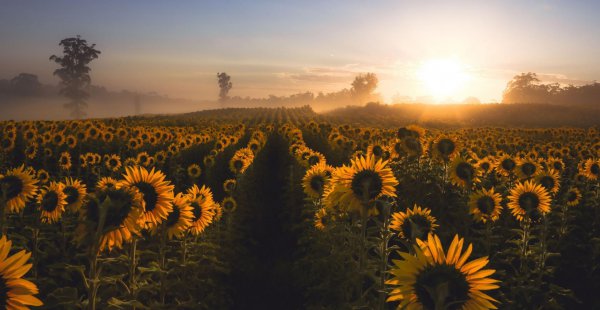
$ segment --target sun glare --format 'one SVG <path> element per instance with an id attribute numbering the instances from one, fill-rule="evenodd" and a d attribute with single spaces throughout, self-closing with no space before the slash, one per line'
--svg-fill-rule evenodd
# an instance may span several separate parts
<path id="1" fill-rule="evenodd" d="M 464 87 L 469 78 L 463 64 L 456 60 L 450 59 L 432 59 L 423 63 L 417 72 L 417 76 L 430 95 L 438 102 L 456 98 L 451 98 L 457 95 L 460 90 Z"/>

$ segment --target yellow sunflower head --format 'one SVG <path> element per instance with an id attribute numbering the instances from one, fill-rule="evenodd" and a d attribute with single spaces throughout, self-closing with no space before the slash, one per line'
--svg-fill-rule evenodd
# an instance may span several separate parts
<path id="1" fill-rule="evenodd" d="M 541 171 L 535 176 L 534 180 L 539 184 L 543 186 L 549 193 L 553 194 L 557 194 L 559 190 L 560 184 L 560 176 L 557 170 L 551 169 Z"/>
<path id="2" fill-rule="evenodd" d="M 464 239 L 456 235 L 446 253 L 443 248 L 440 240 L 435 234 L 429 234 L 425 241 L 417 240 L 418 245 L 414 246 L 414 255 L 404 252 L 398 252 L 403 260 L 393 260 L 394 265 L 389 272 L 393 277 L 385 282 L 394 288 L 389 294 L 388 301 L 400 301 L 398 309 L 496 309 L 496 300 L 482 291 L 498 289 L 497 280 L 488 277 L 496 272 L 491 269 L 482 269 L 490 262 L 486 256 L 471 261 L 467 261 L 472 251 L 471 243 L 463 253 Z"/>
<path id="3" fill-rule="evenodd" d="M 323 164 L 317 164 L 308 169 L 303 179 L 302 183 L 305 194 L 314 199 L 320 198 L 323 194 L 325 188 L 328 184 L 332 175 L 333 167 Z"/>
<path id="4" fill-rule="evenodd" d="M 115 154 L 113 154 L 107 157 L 105 161 L 105 165 L 109 171 L 115 172 L 119 170 L 120 169 L 122 165 L 120 156 Z"/>
<path id="5" fill-rule="evenodd" d="M 515 218 L 520 221 L 528 221 L 535 220 L 541 216 L 544 215 L 550 211 L 551 198 L 547 190 L 541 185 L 540 185 L 530 180 L 523 183 L 519 183 L 510 191 L 508 207 Z"/>
<path id="6" fill-rule="evenodd" d="M 188 199 L 188 196 L 181 193 L 178 193 L 173 200 L 173 210 L 169 213 L 165 222 L 167 234 L 169 239 L 180 238 L 188 229 L 191 226 L 193 217 L 192 208 Z"/>
<path id="7" fill-rule="evenodd" d="M 79 180 L 68 177 L 65 180 L 63 191 L 65 193 L 66 197 L 67 208 L 72 212 L 77 212 L 85 202 L 86 196 L 86 185 Z"/>
<path id="8" fill-rule="evenodd" d="M 236 179 L 226 179 L 223 184 L 223 188 L 226 193 L 230 194 L 234 192 L 237 186 L 237 182 Z"/>
<path id="9" fill-rule="evenodd" d="M 326 208 L 320 208 L 315 214 L 314 221 L 314 225 L 316 229 L 320 230 L 324 230 L 328 226 L 330 222 L 334 220 L 333 216 L 329 214 L 328 213 Z"/>
<path id="10" fill-rule="evenodd" d="M 508 155 L 504 155 L 499 158 L 498 159 L 496 163 L 496 169 L 498 173 L 505 177 L 512 176 L 515 172 L 517 166 L 517 162 L 510 156 Z"/>
<path id="11" fill-rule="evenodd" d="M 502 209 L 501 203 L 502 197 L 499 193 L 495 193 L 493 188 L 489 189 L 491 190 L 482 189 L 471 194 L 469 198 L 469 211 L 473 216 L 476 221 L 480 221 L 484 223 L 491 221 L 493 222 L 499 219 Z"/>
<path id="12" fill-rule="evenodd" d="M 0 203 L 4 203 L 9 213 L 17 213 L 24 209 L 25 205 L 30 199 L 34 197 L 37 191 L 37 180 L 33 178 L 33 176 L 25 170 L 24 165 L 10 170 L 4 175 L 0 175 Z"/>
<path id="13" fill-rule="evenodd" d="M 26 264 L 32 254 L 23 250 L 8 257 L 13 243 L 4 236 L 0 237 L 0 297 L 0 306 L 5 309 L 29 309 L 29 306 L 42 306 L 43 302 L 34 296 L 39 293 L 37 286 L 33 283 L 22 278 L 31 268 L 33 264 Z"/>
<path id="14" fill-rule="evenodd" d="M 200 177 L 202 171 L 199 165 L 197 164 L 192 164 L 188 166 L 187 171 L 188 176 L 195 179 Z"/>
<path id="15" fill-rule="evenodd" d="M 591 159 L 587 159 L 583 166 L 583 169 L 582 174 L 588 178 L 590 180 L 598 180 L 600 177 L 600 160 L 596 160 L 589 158 Z"/>
<path id="16" fill-rule="evenodd" d="M 138 166 L 136 167 L 127 167 L 124 175 L 123 186 L 130 187 L 136 187 L 142 195 L 144 210 L 144 221 L 146 228 L 150 229 L 163 222 L 172 209 L 172 201 L 174 197 L 173 190 L 174 186 L 167 180 L 165 175 L 160 171 L 153 168 L 150 172 L 145 167 Z"/>
<path id="17" fill-rule="evenodd" d="M 582 198 L 582 194 L 581 193 L 577 188 L 573 187 L 568 190 L 566 194 L 567 205 L 572 207 L 575 206 L 579 205 L 580 202 Z"/>
<path id="18" fill-rule="evenodd" d="M 197 185 L 193 185 L 187 192 L 188 200 L 192 208 L 192 214 L 193 216 L 191 220 L 190 232 L 194 235 L 200 235 L 212 222 L 215 215 L 215 204 L 212 193 L 208 187 L 203 186 L 199 189 Z"/>
<path id="19" fill-rule="evenodd" d="M 422 208 L 415 204 L 412 209 L 408 208 L 404 211 L 392 213 L 392 219 L 390 225 L 390 229 L 398 233 L 399 237 L 410 241 L 414 241 L 417 239 L 424 239 L 429 233 L 433 233 L 438 226 L 436 223 L 436 218 L 431 215 L 431 210 L 427 208 Z"/>
<path id="20" fill-rule="evenodd" d="M 520 159 L 517 163 L 516 171 L 520 179 L 523 180 L 529 179 L 531 178 L 541 170 L 541 167 L 539 163 L 534 159 L 532 159 L 528 157 L 522 159 Z"/>
<path id="21" fill-rule="evenodd" d="M 474 165 L 470 163 L 461 156 L 455 156 L 451 163 L 449 170 L 450 180 L 453 185 L 465 188 L 469 188 L 473 187 L 475 183 L 479 181 L 480 170 Z"/>
<path id="22" fill-rule="evenodd" d="M 66 202 L 67 195 L 63 192 L 64 186 L 63 184 L 56 182 L 51 182 L 50 185 L 43 187 L 38 195 L 37 201 L 40 209 L 40 216 L 43 223 L 53 223 L 58 222 L 62 215 L 65 210 Z"/>
<path id="23" fill-rule="evenodd" d="M 444 161 L 448 161 L 458 154 L 460 147 L 457 140 L 450 136 L 445 135 L 441 135 L 432 142 L 431 149 L 432 154 L 431 154 L 434 158 L 439 159 Z"/>
<path id="24" fill-rule="evenodd" d="M 234 212 L 237 208 L 237 203 L 235 199 L 233 197 L 229 196 L 229 197 L 224 198 L 222 202 L 221 203 L 222 208 L 225 212 L 230 213 Z"/>

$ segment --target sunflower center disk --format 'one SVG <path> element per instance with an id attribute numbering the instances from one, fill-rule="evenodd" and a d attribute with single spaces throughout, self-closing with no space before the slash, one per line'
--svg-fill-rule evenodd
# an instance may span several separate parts
<path id="1" fill-rule="evenodd" d="M 169 213 L 167 217 L 166 222 L 167 227 L 172 227 L 179 221 L 180 215 L 180 210 L 179 208 L 174 206 L 173 210 Z"/>
<path id="2" fill-rule="evenodd" d="M 44 211 L 51 212 L 55 210 L 57 208 L 58 204 L 58 197 L 57 193 L 53 192 L 49 192 L 44 195 L 41 205 L 41 206 Z"/>
<path id="3" fill-rule="evenodd" d="M 516 165 L 514 161 L 510 159 L 506 159 L 502 161 L 501 165 L 504 170 L 511 171 L 515 168 Z"/>
<path id="4" fill-rule="evenodd" d="M 479 211 L 483 214 L 490 215 L 493 211 L 495 206 L 495 202 L 494 201 L 491 197 L 487 196 L 483 196 L 477 200 L 477 207 Z"/>
<path id="5" fill-rule="evenodd" d="M 371 200 L 375 198 L 380 194 L 383 187 L 383 183 L 381 178 L 379 174 L 374 171 L 370 170 L 364 170 L 355 174 L 354 178 L 352 179 L 351 188 L 352 190 L 357 196 L 367 200 Z"/>
<path id="6" fill-rule="evenodd" d="M 418 214 L 414 214 L 405 220 L 402 226 L 402 231 L 405 237 L 407 237 L 411 240 L 419 239 L 424 240 L 427 236 L 431 229 L 431 223 L 425 216 Z"/>
<path id="7" fill-rule="evenodd" d="M 454 151 L 456 147 L 455 143 L 449 139 L 443 139 L 439 141 L 437 148 L 440 153 L 441 154 L 445 156 L 451 155 Z"/>
<path id="8" fill-rule="evenodd" d="M 530 176 L 534 174 L 536 170 L 536 166 L 530 163 L 525 163 L 524 165 L 523 163 L 521 170 L 526 176 Z"/>
<path id="9" fill-rule="evenodd" d="M 9 200 L 16 197 L 23 191 L 24 185 L 22 180 L 16 176 L 5 176 L 4 178 L 0 179 L 0 190 L 6 186 L 7 187 L 6 198 Z"/>
<path id="10" fill-rule="evenodd" d="M 456 171 L 457 177 L 466 182 L 469 183 L 471 182 L 475 173 L 475 171 L 473 167 L 469 164 L 464 162 L 457 164 Z"/>
<path id="11" fill-rule="evenodd" d="M 310 185 L 311 189 L 318 193 L 322 193 L 324 187 L 325 181 L 323 177 L 319 175 L 317 175 L 310 179 Z"/>
<path id="12" fill-rule="evenodd" d="M 456 310 L 461 309 L 464 304 L 469 298 L 468 294 L 469 290 L 469 285 L 464 274 L 457 270 L 454 266 L 442 264 L 427 267 L 418 274 L 415 281 L 415 292 L 424 309 L 441 309 Z"/>
<path id="13" fill-rule="evenodd" d="M 191 205 L 193 208 L 192 212 L 194 217 L 193 220 L 194 222 L 198 220 L 202 215 L 202 209 L 200 205 L 197 201 L 193 201 L 191 204 Z"/>
<path id="14" fill-rule="evenodd" d="M 155 209 L 157 205 L 158 199 L 158 194 L 156 190 L 151 184 L 145 182 L 141 182 L 137 184 L 136 185 L 136 186 L 140 191 L 143 195 L 143 199 L 145 203 L 146 212 L 149 212 Z"/>
<path id="15" fill-rule="evenodd" d="M 77 189 L 71 186 L 64 188 L 64 192 L 67 196 L 66 201 L 68 205 L 75 203 L 79 198 L 79 193 Z"/>
<path id="16" fill-rule="evenodd" d="M 530 217 L 536 214 L 537 214 L 537 209 L 540 203 L 540 199 L 535 193 L 529 192 L 528 192 L 521 194 L 518 200 L 519 205 Z"/>

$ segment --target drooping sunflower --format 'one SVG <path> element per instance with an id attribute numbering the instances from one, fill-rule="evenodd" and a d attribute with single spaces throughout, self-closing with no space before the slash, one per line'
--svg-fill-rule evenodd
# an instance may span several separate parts
<path id="1" fill-rule="evenodd" d="M 192 164 L 187 167 L 187 172 L 188 176 L 195 179 L 196 178 L 200 177 L 202 171 L 199 165 L 197 164 Z"/>
<path id="2" fill-rule="evenodd" d="M 400 301 L 397 309 L 447 309 L 451 310 L 466 309 L 496 309 L 495 303 L 499 302 L 482 291 L 499 289 L 497 280 L 488 277 L 496 272 L 491 269 L 482 269 L 490 262 L 486 256 L 467 262 L 472 250 L 471 243 L 463 253 L 464 239 L 456 235 L 446 253 L 439 238 L 433 234 L 429 234 L 426 241 L 417 240 L 418 245 L 414 246 L 415 256 L 405 252 L 398 252 L 404 260 L 393 260 L 394 265 L 389 272 L 394 276 L 385 283 L 395 287 L 389 294 L 387 301 Z"/>
<path id="3" fill-rule="evenodd" d="M 40 215 L 42 223 L 54 223 L 58 221 L 62 215 L 65 210 L 66 202 L 67 195 L 63 192 L 64 186 L 63 184 L 56 182 L 51 182 L 50 185 L 43 187 L 38 195 L 37 200 L 40 210 Z"/>
<path id="4" fill-rule="evenodd" d="M 168 215 L 165 223 L 166 227 L 167 234 L 169 239 L 180 238 L 187 230 L 191 226 L 193 217 L 192 208 L 188 199 L 188 196 L 181 193 L 178 193 L 173 200 L 173 209 Z"/>
<path id="5" fill-rule="evenodd" d="M 519 221 L 528 221 L 537 219 L 539 216 L 544 215 L 550 211 L 550 207 L 551 199 L 547 190 L 541 185 L 537 184 L 531 180 L 519 183 L 510 191 L 508 207 L 515 218 Z"/>
<path id="6" fill-rule="evenodd" d="M 31 268 L 33 264 L 26 264 L 32 254 L 23 250 L 8 257 L 10 251 L 13 243 L 4 236 L 0 237 L 0 307 L 4 309 L 29 309 L 29 306 L 42 306 L 43 302 L 34 296 L 40 292 L 35 284 L 22 278 Z"/>
<path id="7" fill-rule="evenodd" d="M 225 198 L 222 200 L 221 205 L 224 211 L 228 213 L 234 212 L 237 208 L 237 202 L 233 197 L 229 196 Z"/>
<path id="8" fill-rule="evenodd" d="M 453 185 L 465 188 L 471 188 L 474 184 L 478 182 L 480 173 L 479 169 L 474 165 L 470 163 L 461 156 L 455 156 L 451 163 L 448 171 L 450 180 Z"/>
<path id="9" fill-rule="evenodd" d="M 9 170 L 4 176 L 0 175 L 0 198 L 5 197 L 6 201 L 3 202 L 10 213 L 17 213 L 21 211 L 29 200 L 34 197 L 37 191 L 37 180 L 25 170 L 24 166 L 22 166 Z"/>
<path id="10" fill-rule="evenodd" d="M 540 171 L 534 178 L 536 182 L 544 187 L 549 193 L 554 194 L 558 193 L 560 185 L 560 176 L 558 172 L 551 168 L 549 169 Z"/>
<path id="11" fill-rule="evenodd" d="M 331 176 L 333 169 L 333 167 L 323 164 L 317 164 L 308 169 L 303 179 L 302 184 L 305 194 L 311 198 L 316 199 L 320 198 L 323 194 L 325 188 L 330 181 Z"/>
<path id="12" fill-rule="evenodd" d="M 190 227 L 190 232 L 194 235 L 199 235 L 211 224 L 215 215 L 213 195 L 209 188 L 203 185 L 200 189 L 197 185 L 194 185 L 187 190 L 187 194 L 189 202 L 192 208 L 192 215 L 193 213 L 192 223 Z"/>
<path id="13" fill-rule="evenodd" d="M 395 188 L 398 183 L 392 171 L 387 165 L 388 161 L 376 160 L 373 155 L 365 157 L 359 157 L 351 160 L 351 166 L 346 169 L 340 169 L 338 174 L 334 174 L 335 178 L 331 181 L 335 183 L 334 190 L 339 193 L 339 202 L 349 210 L 363 212 L 372 210 L 362 210 L 370 202 L 383 196 L 396 197 Z"/>
<path id="14" fill-rule="evenodd" d="M 166 176 L 160 171 L 153 168 L 150 172 L 145 167 L 138 166 L 136 167 L 126 167 L 126 172 L 123 176 L 124 178 L 123 185 L 136 187 L 142 195 L 143 199 L 144 213 L 143 215 L 146 228 L 150 229 L 165 220 L 172 209 L 172 201 L 174 197 L 173 190 L 174 186 L 170 184 L 170 181 L 165 180 Z"/>
<path id="15" fill-rule="evenodd" d="M 424 239 L 429 233 L 433 233 L 438 226 L 436 223 L 436 218 L 431 215 L 431 210 L 427 208 L 423 208 L 415 204 L 412 209 L 409 208 L 405 211 L 391 213 L 392 219 L 390 225 L 390 229 L 398 233 L 399 237 L 410 241 L 414 241 L 417 239 Z"/>
<path id="16" fill-rule="evenodd" d="M 570 188 L 566 194 L 567 201 L 567 205 L 573 207 L 571 206 L 576 206 L 580 203 L 582 196 L 581 192 L 576 188 L 574 187 L 572 188 Z"/>
<path id="17" fill-rule="evenodd" d="M 72 212 L 75 212 L 81 208 L 85 201 L 86 195 L 86 185 L 79 180 L 68 177 L 65 180 L 63 191 L 65 193 L 66 197 L 67 208 Z"/>
<path id="18" fill-rule="evenodd" d="M 491 221 L 493 222 L 499 219 L 502 209 L 501 203 L 502 197 L 500 193 L 496 193 L 492 187 L 490 190 L 482 189 L 471 194 L 469 198 L 469 213 L 472 214 L 476 221 L 480 221 L 484 223 Z"/>
<path id="19" fill-rule="evenodd" d="M 587 159 L 583 166 L 583 169 L 582 174 L 591 180 L 598 180 L 600 177 L 600 162 L 599 160 L 595 160 L 590 158 L 591 159 Z"/>
<path id="20" fill-rule="evenodd" d="M 76 230 L 75 236 L 75 240 L 80 243 L 89 238 L 93 237 L 99 224 L 102 212 L 106 212 L 106 216 L 103 228 L 103 233 L 99 241 L 99 250 L 121 248 L 123 244 L 131 240 L 133 234 L 138 234 L 143 224 L 143 201 L 142 194 L 134 187 L 124 186 L 122 182 L 115 187 L 111 187 L 96 191 L 88 200 L 85 206 L 80 211 L 80 223 Z"/>
<path id="21" fill-rule="evenodd" d="M 250 165 L 254 159 L 254 154 L 251 149 L 247 148 L 243 148 L 236 151 L 234 155 L 230 161 L 229 166 L 231 171 L 237 174 L 241 174 L 245 172 L 245 171 Z"/>

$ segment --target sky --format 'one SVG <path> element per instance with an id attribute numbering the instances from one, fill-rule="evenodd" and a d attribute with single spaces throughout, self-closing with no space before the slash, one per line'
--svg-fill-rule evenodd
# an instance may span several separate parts
<path id="1" fill-rule="evenodd" d="M 544 81 L 568 84 L 585 84 L 598 79 L 600 74 L 600 1 L 534 0 L 476 1 L 285 1 L 57 1 L 0 0 L 0 78 L 10 78 L 22 72 L 37 74 L 43 83 L 54 84 L 59 81 L 51 74 L 56 67 L 47 57 L 62 52 L 58 44 L 61 39 L 79 34 L 103 53 L 91 64 L 93 84 L 104 86 L 111 90 L 127 90 L 164 94 L 171 97 L 198 100 L 215 100 L 218 94 L 216 72 L 226 72 L 232 76 L 233 87 L 229 95 L 259 97 L 305 92 L 336 91 L 349 86 L 358 73 L 375 72 L 380 80 L 378 90 L 386 101 L 395 96 L 415 99 L 441 95 L 447 100 L 459 101 L 472 95 L 484 102 L 500 101 L 505 85 L 513 76 L 522 72 L 536 72 Z M 435 79 L 424 77 L 423 71 L 438 63 L 450 64 L 450 74 Z M 455 81 L 450 92 L 437 94 L 449 80 Z"/>

